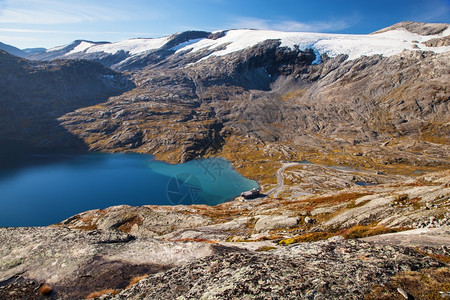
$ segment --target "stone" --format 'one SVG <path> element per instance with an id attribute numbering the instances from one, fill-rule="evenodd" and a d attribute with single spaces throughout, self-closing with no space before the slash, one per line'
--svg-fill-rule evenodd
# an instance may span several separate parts
<path id="1" fill-rule="evenodd" d="M 264 232 L 275 229 L 287 229 L 297 227 L 299 222 L 302 219 L 299 217 L 289 217 L 281 215 L 270 215 L 266 216 L 259 216 L 258 220 L 255 224 L 255 228 L 254 232 L 259 233 Z"/>
<path id="2" fill-rule="evenodd" d="M 307 216 L 306 218 L 305 216 L 304 222 L 306 225 L 313 224 L 317 221 L 316 220 Z"/>
<path id="3" fill-rule="evenodd" d="M 412 266 L 423 267 L 444 265 L 435 261 L 423 260 L 421 255 L 409 250 L 396 247 L 383 247 L 353 240 L 328 240 L 319 242 L 298 244 L 291 247 L 283 247 L 267 252 L 254 252 L 224 253 L 213 255 L 161 273 L 152 275 L 139 284 L 112 297 L 112 299 L 146 299 L 161 298 L 170 299 L 178 297 L 185 299 L 207 299 L 254 298 L 275 299 L 284 298 L 309 299 L 306 295 L 320 295 L 321 299 L 333 299 L 338 297 L 345 299 L 364 298 L 371 290 L 371 285 L 387 283 L 388 278 L 387 274 L 397 274 L 399 264 L 406 268 Z M 173 286 L 183 287 L 178 289 Z"/>
<path id="4" fill-rule="evenodd" d="M 398 287 L 397 290 L 401 296 L 402 296 L 406 299 L 409 299 L 408 295 L 406 291 L 400 287 Z"/>

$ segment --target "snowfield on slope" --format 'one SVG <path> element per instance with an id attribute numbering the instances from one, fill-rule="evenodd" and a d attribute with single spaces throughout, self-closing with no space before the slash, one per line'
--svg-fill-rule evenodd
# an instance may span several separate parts
<path id="1" fill-rule="evenodd" d="M 438 47 L 428 47 L 421 43 L 434 38 L 439 38 L 450 34 L 449 29 L 439 35 L 423 36 L 402 30 L 394 30 L 383 33 L 367 35 L 334 34 L 286 32 L 259 30 L 232 30 L 227 32 L 225 36 L 216 40 L 205 39 L 178 49 L 177 52 L 186 51 L 198 51 L 204 49 L 215 49 L 226 45 L 225 49 L 213 53 L 209 56 L 222 56 L 251 47 L 266 40 L 281 40 L 281 47 L 291 47 L 298 46 L 300 50 L 312 49 L 317 53 L 321 55 L 326 54 L 331 57 L 341 54 L 346 54 L 350 60 L 358 58 L 362 56 L 369 56 L 379 54 L 385 56 L 391 56 L 399 53 L 406 49 L 409 50 L 421 50 L 438 52 L 440 53 L 450 51 L 450 46 Z"/>
<path id="2" fill-rule="evenodd" d="M 207 59 L 212 56 L 222 56 L 249 48 L 267 40 L 279 40 L 282 47 L 297 47 L 301 50 L 312 49 L 318 57 L 316 63 L 320 62 L 320 55 L 325 54 L 332 57 L 342 54 L 348 55 L 348 59 L 352 60 L 363 56 L 382 55 L 386 57 L 400 53 L 404 50 L 420 50 L 441 53 L 450 51 L 450 46 L 434 47 L 428 47 L 422 43 L 431 39 L 440 38 L 450 35 L 450 27 L 443 32 L 437 35 L 424 36 L 401 29 L 392 30 L 385 32 L 365 35 L 312 33 L 302 32 L 286 32 L 263 30 L 242 29 L 225 31 L 223 36 L 215 40 L 204 38 L 190 40 L 179 44 L 170 49 L 176 53 L 195 52 L 207 49 L 216 51 L 204 57 L 200 60 Z M 152 39 L 132 39 L 118 42 L 102 44 L 95 44 L 84 41 L 65 55 L 72 55 L 78 53 L 97 53 L 101 52 L 113 54 L 123 50 L 130 56 L 142 55 L 146 52 L 159 49 L 170 42 L 171 36 Z M 57 47 L 48 51 L 54 51 L 62 47 Z"/>

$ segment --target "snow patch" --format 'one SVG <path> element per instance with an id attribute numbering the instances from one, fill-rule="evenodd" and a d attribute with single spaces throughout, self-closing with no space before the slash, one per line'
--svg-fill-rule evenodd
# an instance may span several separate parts
<path id="1" fill-rule="evenodd" d="M 69 45 L 61 45 L 63 46 L 59 46 L 51 48 L 46 50 L 46 52 L 58 51 L 63 49 L 64 48 L 68 46 Z"/>
<path id="2" fill-rule="evenodd" d="M 84 41 L 81 41 L 76 47 L 69 52 L 65 54 L 65 56 L 80 52 L 82 52 L 91 47 L 95 45 L 96 44 Z"/>
<path id="3" fill-rule="evenodd" d="M 96 45 L 91 47 L 86 50 L 86 53 L 105 52 L 105 53 L 114 54 L 122 50 L 129 53 L 131 55 L 137 55 L 147 51 L 152 50 L 159 49 L 167 43 L 169 37 L 162 37 L 164 38 L 150 39 L 133 39 L 112 43 L 108 44 Z"/>
<path id="4" fill-rule="evenodd" d="M 184 42 L 177 45 L 171 48 L 170 50 L 176 51 L 183 48 L 188 48 L 188 46 L 195 44 L 204 39 L 200 38 L 199 39 L 195 39 Z"/>
<path id="5" fill-rule="evenodd" d="M 367 35 L 333 34 L 297 32 L 285 32 L 265 30 L 255 30 L 245 29 L 225 31 L 225 35 L 214 40 L 205 38 L 195 39 L 182 43 L 171 48 L 176 53 L 191 51 L 195 52 L 208 49 L 215 52 L 203 57 L 200 61 L 213 56 L 222 56 L 246 49 L 268 40 L 279 40 L 281 47 L 297 48 L 303 51 L 310 49 L 314 51 L 316 58 L 313 63 L 317 64 L 321 62 L 321 56 L 325 54 L 331 57 L 343 54 L 351 60 L 364 56 L 381 55 L 387 57 L 398 54 L 405 50 L 420 50 L 441 53 L 450 51 L 450 46 L 436 47 L 428 47 L 422 43 L 435 38 L 440 38 L 450 35 L 450 26 L 444 31 L 437 35 L 423 36 L 400 29 L 374 34 Z M 113 43 L 101 44 L 95 44 L 83 41 L 72 50 L 65 55 L 69 55 L 80 52 L 90 53 L 101 52 L 112 54 L 122 51 L 128 53 L 128 57 L 138 55 L 151 50 L 161 49 L 169 40 L 171 36 L 152 39 L 132 39 Z M 68 45 L 48 49 L 49 52 L 61 50 Z"/>
<path id="6" fill-rule="evenodd" d="M 225 36 L 215 40 L 206 39 L 202 39 L 195 43 L 190 43 L 177 49 L 177 52 L 190 50 L 194 52 L 206 49 L 216 49 L 225 47 L 225 49 L 216 51 L 203 59 L 207 59 L 211 56 L 222 56 L 248 48 L 267 40 L 279 40 L 281 43 L 281 47 L 288 47 L 292 49 L 296 46 L 301 50 L 312 49 L 318 57 L 324 54 L 333 57 L 342 54 L 347 55 L 350 60 L 365 56 L 379 55 L 390 56 L 400 53 L 404 50 L 417 50 L 416 45 L 422 50 L 433 51 L 438 53 L 450 51 L 450 46 L 429 48 L 424 45 L 418 45 L 414 41 L 422 42 L 444 35 L 426 36 L 422 36 L 403 30 L 394 30 L 378 34 L 368 35 L 332 34 L 293 32 L 283 32 L 263 30 L 232 30 L 227 32 Z M 319 62 L 316 58 L 315 64 Z"/>

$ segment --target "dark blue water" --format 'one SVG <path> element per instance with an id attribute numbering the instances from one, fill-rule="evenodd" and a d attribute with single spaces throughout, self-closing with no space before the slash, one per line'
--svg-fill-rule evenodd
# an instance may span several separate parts
<path id="1" fill-rule="evenodd" d="M 135 154 L 102 154 L 67 155 L 40 155 L 31 158 L 29 163 L 14 167 L 0 169 L 0 227 L 9 226 L 36 226 L 52 224 L 63 220 L 73 215 L 87 210 L 125 204 L 134 206 L 151 205 L 204 204 L 216 205 L 238 196 L 242 192 L 258 186 L 256 182 L 245 178 L 238 174 L 226 159 L 216 158 L 193 161 L 183 164 L 173 165 L 154 160 L 151 156 Z"/>

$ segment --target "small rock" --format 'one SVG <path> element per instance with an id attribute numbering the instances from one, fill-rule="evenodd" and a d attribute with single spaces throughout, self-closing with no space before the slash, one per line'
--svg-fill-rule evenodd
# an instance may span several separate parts
<path id="1" fill-rule="evenodd" d="M 308 225 L 308 224 L 312 224 L 316 222 L 316 220 L 312 218 L 308 217 L 305 217 L 304 222 L 304 223 Z"/>
<path id="2" fill-rule="evenodd" d="M 327 241 L 334 242 L 340 241 L 345 239 L 344 238 L 344 237 L 340 235 L 336 235 L 338 236 L 334 236 L 327 239 Z"/>
<path id="3" fill-rule="evenodd" d="M 399 287 L 398 286 L 397 291 L 406 299 L 408 299 L 408 295 L 406 291 L 403 289 Z"/>

